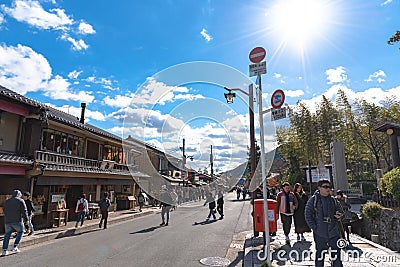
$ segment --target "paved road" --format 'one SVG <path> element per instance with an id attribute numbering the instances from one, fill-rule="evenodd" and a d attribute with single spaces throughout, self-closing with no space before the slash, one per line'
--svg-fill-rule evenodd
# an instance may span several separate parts
<path id="1" fill-rule="evenodd" d="M 248 201 L 236 201 L 234 194 L 230 194 L 225 197 L 225 219 L 209 223 L 204 222 L 208 212 L 208 207 L 202 207 L 203 202 L 192 203 L 180 207 L 171 213 L 170 225 L 166 227 L 159 227 L 160 220 L 160 214 L 151 215 L 114 225 L 110 225 L 108 230 L 90 230 L 79 235 L 62 238 L 39 245 L 24 248 L 20 254 L 0 258 L 0 266 L 51 266 L 183 266 L 204 266 L 198 260 L 207 257 L 225 257 L 235 235 L 251 229 L 251 207 Z"/>

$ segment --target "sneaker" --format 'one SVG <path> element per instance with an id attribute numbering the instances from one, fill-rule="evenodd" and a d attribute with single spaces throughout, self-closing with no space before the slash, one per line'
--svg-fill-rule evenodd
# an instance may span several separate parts
<path id="1" fill-rule="evenodd" d="M 210 219 L 211 218 L 207 218 L 206 221 L 209 221 Z"/>
<path id="2" fill-rule="evenodd" d="M 1 256 L 4 257 L 2 256 L 7 256 L 8 253 L 7 250 L 3 250 Z"/>
<path id="3" fill-rule="evenodd" d="M 166 222 L 164 226 L 168 226 L 168 222 L 167 224 Z"/>
<path id="4" fill-rule="evenodd" d="M 31 232 L 27 235 L 30 236 L 34 234 L 33 230 L 32 232 Z"/>
<path id="5" fill-rule="evenodd" d="M 160 224 L 160 226 L 164 226 L 166 224 L 164 222 Z"/>
<path id="6" fill-rule="evenodd" d="M 99 224 L 99 228 L 102 228 L 102 226 L 103 225 Z"/>
<path id="7" fill-rule="evenodd" d="M 10 251 L 17 253 L 18 253 L 21 251 L 17 248 L 19 247 L 12 247 L 14 248 Z"/>

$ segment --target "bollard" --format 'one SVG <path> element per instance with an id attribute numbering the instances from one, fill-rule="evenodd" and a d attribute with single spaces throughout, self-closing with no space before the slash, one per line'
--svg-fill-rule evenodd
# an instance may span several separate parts
<path id="1" fill-rule="evenodd" d="M 371 234 L 371 241 L 375 243 L 379 243 L 379 235 Z"/>

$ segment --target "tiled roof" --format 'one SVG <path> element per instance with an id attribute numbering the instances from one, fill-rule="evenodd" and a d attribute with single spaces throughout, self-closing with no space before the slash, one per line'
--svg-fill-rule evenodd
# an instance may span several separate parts
<path id="1" fill-rule="evenodd" d="M 36 101 L 19 94 L 4 87 L 0 85 L 0 94 L 18 101 L 18 102 L 26 104 L 30 106 L 36 107 L 41 108 L 39 107 L 45 106 L 39 102 Z"/>
<path id="2" fill-rule="evenodd" d="M 69 172 L 91 173 L 96 174 L 109 174 L 118 175 L 131 176 L 144 177 L 148 177 L 148 176 L 140 172 L 136 172 L 131 174 L 131 172 L 123 170 L 124 171 L 114 169 L 110 170 L 106 170 L 94 168 L 85 168 L 72 166 L 68 166 L 51 164 L 46 164 L 45 172 L 46 171 Z"/>
<path id="3" fill-rule="evenodd" d="M 0 163 L 9 163 L 18 164 L 29 165 L 33 163 L 33 161 L 25 157 L 16 155 L 16 154 L 0 152 Z"/>

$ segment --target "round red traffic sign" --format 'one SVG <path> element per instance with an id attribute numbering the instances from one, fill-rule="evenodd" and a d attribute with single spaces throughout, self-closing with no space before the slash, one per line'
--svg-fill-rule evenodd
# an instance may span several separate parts
<path id="1" fill-rule="evenodd" d="M 271 100 L 271 104 L 273 108 L 279 108 L 284 104 L 285 96 L 285 95 L 283 91 L 284 90 L 278 89 L 272 94 Z"/>
<path id="2" fill-rule="evenodd" d="M 249 57 L 250 61 L 254 63 L 258 63 L 262 61 L 265 57 L 266 56 L 266 52 L 264 48 L 262 47 L 257 47 L 253 49 L 252 49 L 249 55 Z"/>

